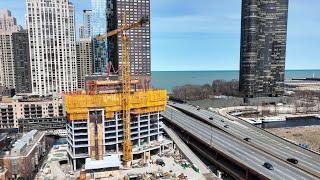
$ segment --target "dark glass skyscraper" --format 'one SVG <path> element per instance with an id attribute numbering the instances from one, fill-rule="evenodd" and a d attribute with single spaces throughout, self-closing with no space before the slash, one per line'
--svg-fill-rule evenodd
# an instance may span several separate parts
<path id="1" fill-rule="evenodd" d="M 150 39 L 150 22 L 142 27 L 130 30 L 127 32 L 129 37 L 131 41 L 130 45 L 131 47 L 130 55 L 131 65 L 131 75 L 135 78 L 140 79 L 144 87 L 149 87 L 151 79 L 151 70 Z M 122 18 L 125 13 L 127 17 L 127 23 L 133 23 L 137 21 L 141 18 L 145 16 L 150 17 L 150 0 L 136 0 L 132 1 L 124 0 L 108 0 L 108 20 L 107 24 L 108 28 L 108 31 L 115 29 L 121 26 Z M 116 71 L 121 68 L 122 49 L 121 48 L 121 34 L 115 36 L 108 39 L 108 59 L 112 61 L 113 67 L 114 65 Z"/>
<path id="2" fill-rule="evenodd" d="M 286 45 L 287 29 L 288 7 L 288 0 L 242 0 L 241 40 L 240 67 L 240 92 L 246 97 L 273 96 L 279 96 L 283 95 L 284 89 L 284 77 L 285 67 Z"/>

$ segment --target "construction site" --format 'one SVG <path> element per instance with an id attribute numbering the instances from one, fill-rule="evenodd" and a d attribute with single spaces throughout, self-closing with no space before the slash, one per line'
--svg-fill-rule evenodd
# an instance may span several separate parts
<path id="1" fill-rule="evenodd" d="M 86 91 L 68 93 L 64 95 L 65 109 L 67 116 L 67 139 L 68 145 L 67 152 L 74 171 L 80 172 L 80 179 L 106 178 L 111 176 L 118 177 L 120 170 L 130 169 L 135 166 L 139 166 L 147 163 L 153 155 L 159 154 L 163 154 L 163 152 L 172 150 L 173 142 L 162 135 L 163 133 L 160 113 L 164 110 L 167 103 L 167 90 L 153 89 L 140 79 L 132 77 L 130 71 L 130 42 L 129 37 L 125 34 L 127 30 L 138 28 L 149 22 L 148 18 L 144 17 L 137 22 L 130 24 L 126 24 L 126 17 L 124 14 L 123 21 L 123 25 L 119 28 L 105 34 L 96 37 L 96 39 L 102 41 L 109 37 L 117 35 L 121 35 L 122 56 L 121 61 L 120 71 L 118 75 L 110 75 L 109 72 L 106 79 L 90 80 L 86 81 Z"/>
<path id="2" fill-rule="evenodd" d="M 88 169 L 88 164 L 96 160 L 107 160 L 106 155 L 123 155 L 124 133 L 129 133 L 124 131 L 129 130 L 130 138 L 132 142 L 127 148 L 133 149 L 129 156 L 129 160 L 133 160 L 134 154 L 141 158 L 146 156 L 145 153 L 154 150 L 159 150 L 172 142 L 162 139 L 162 130 L 160 126 L 160 112 L 163 111 L 166 101 L 166 92 L 162 90 L 149 90 L 141 92 L 137 91 L 130 93 L 130 129 L 124 128 L 123 112 L 121 104 L 121 94 L 117 93 L 88 95 L 84 94 L 74 95 L 65 95 L 67 117 L 68 121 L 67 128 L 68 133 L 69 153 L 72 159 L 75 170 L 81 168 L 84 163 Z"/>

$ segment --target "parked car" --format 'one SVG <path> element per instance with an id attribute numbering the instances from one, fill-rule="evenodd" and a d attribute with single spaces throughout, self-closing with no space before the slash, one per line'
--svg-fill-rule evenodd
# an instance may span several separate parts
<path id="1" fill-rule="evenodd" d="M 249 137 L 243 139 L 248 142 L 251 141 L 251 138 L 247 138 Z"/>
<path id="2" fill-rule="evenodd" d="M 229 125 L 224 125 L 225 128 L 229 128 Z"/>
<path id="3" fill-rule="evenodd" d="M 273 166 L 268 162 L 265 162 L 263 165 L 264 167 L 270 170 L 274 170 Z"/>
<path id="4" fill-rule="evenodd" d="M 288 158 L 287 161 L 293 163 L 294 164 L 298 164 L 298 160 L 294 158 Z"/>
<path id="5" fill-rule="evenodd" d="M 200 109 L 201 108 L 197 108 L 198 112 Z"/>
<path id="6" fill-rule="evenodd" d="M 209 120 L 213 120 L 213 117 L 209 117 Z"/>

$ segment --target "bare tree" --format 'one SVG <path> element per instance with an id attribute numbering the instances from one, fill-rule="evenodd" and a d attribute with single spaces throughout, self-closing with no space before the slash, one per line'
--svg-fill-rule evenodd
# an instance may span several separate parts
<path id="1" fill-rule="evenodd" d="M 238 89 L 239 85 L 237 80 L 233 80 L 228 82 L 223 80 L 214 80 L 211 86 L 208 84 L 202 85 L 190 85 L 190 84 L 182 86 L 174 87 L 173 90 L 173 96 L 176 98 L 183 100 L 198 100 L 210 98 L 210 96 L 215 95 L 237 96 L 241 95 L 238 91 Z"/>

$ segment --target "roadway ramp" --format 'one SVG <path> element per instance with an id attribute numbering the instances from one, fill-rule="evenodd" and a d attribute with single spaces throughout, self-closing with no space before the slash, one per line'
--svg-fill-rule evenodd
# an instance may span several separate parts
<path id="1" fill-rule="evenodd" d="M 183 141 L 173 130 L 164 124 L 162 124 L 162 126 L 163 128 L 174 142 L 183 155 L 192 163 L 196 165 L 199 169 L 201 174 L 205 175 L 212 174 L 213 174 L 207 167 L 192 151 Z"/>

